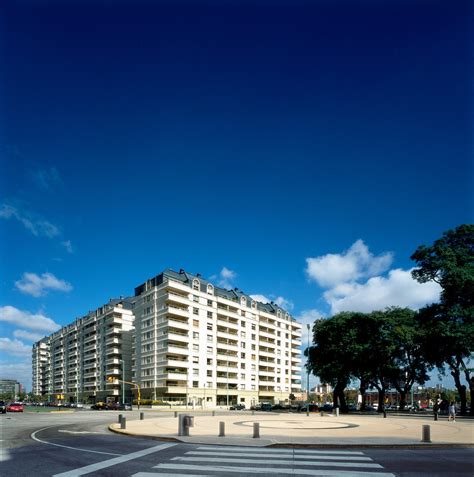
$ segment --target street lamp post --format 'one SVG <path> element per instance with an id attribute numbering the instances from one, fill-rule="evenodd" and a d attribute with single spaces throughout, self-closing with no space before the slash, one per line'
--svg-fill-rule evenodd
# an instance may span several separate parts
<path id="1" fill-rule="evenodd" d="M 310 373 L 308 364 L 309 362 L 309 339 L 310 325 L 311 324 L 307 323 L 307 333 L 308 331 L 307 340 L 307 365 L 306 363 L 307 369 L 307 416 L 309 416 L 309 377 Z"/>
<path id="2" fill-rule="evenodd" d="M 120 359 L 120 360 L 122 367 L 122 404 L 125 405 L 125 363 L 123 359 Z"/>
<path id="3" fill-rule="evenodd" d="M 229 370 L 228 359 L 227 361 L 227 393 L 227 409 L 229 406 Z"/>

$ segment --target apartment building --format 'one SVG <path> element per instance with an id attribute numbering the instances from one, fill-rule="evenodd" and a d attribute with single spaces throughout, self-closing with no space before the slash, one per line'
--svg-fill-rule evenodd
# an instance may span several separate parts
<path id="1" fill-rule="evenodd" d="M 124 367 L 126 382 L 131 378 L 131 354 L 133 321 L 132 300 L 120 298 L 111 300 L 106 304 L 91 312 L 67 326 L 34 344 L 32 360 L 33 374 L 33 394 L 48 395 L 53 400 L 68 402 L 118 401 L 121 394 L 121 384 L 117 380 L 122 378 L 122 365 Z M 106 379 L 110 376 L 116 377 L 117 381 L 111 382 Z"/>
<path id="2" fill-rule="evenodd" d="M 142 397 L 173 402 L 188 402 L 202 407 L 220 405 L 244 404 L 249 407 L 259 402 L 277 402 L 286 401 L 291 393 L 301 392 L 301 326 L 285 310 L 273 303 L 260 303 L 238 289 L 228 290 L 216 286 L 199 275 L 192 275 L 182 270 L 178 272 L 168 269 L 135 288 L 134 302 L 135 328 L 134 333 L 132 379 L 141 385 Z"/>

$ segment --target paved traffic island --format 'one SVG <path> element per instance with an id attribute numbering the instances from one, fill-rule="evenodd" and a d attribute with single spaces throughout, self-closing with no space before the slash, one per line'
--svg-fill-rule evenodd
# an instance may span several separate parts
<path id="1" fill-rule="evenodd" d="M 455 422 L 444 420 L 434 421 L 428 417 L 424 418 L 395 417 L 342 415 L 338 417 L 334 415 L 303 415 L 244 413 L 210 416 L 194 415 L 193 426 L 189 428 L 189 436 L 178 434 L 179 417 L 168 417 L 150 418 L 145 415 L 143 420 L 128 420 L 124 423 L 116 423 L 109 426 L 111 431 L 128 435 L 198 444 L 251 446 L 268 446 L 335 447 L 339 446 L 376 447 L 432 447 L 436 446 L 451 447 L 474 447 L 474 420 L 459 420 Z M 255 422 L 257 427 L 259 437 L 255 437 Z"/>

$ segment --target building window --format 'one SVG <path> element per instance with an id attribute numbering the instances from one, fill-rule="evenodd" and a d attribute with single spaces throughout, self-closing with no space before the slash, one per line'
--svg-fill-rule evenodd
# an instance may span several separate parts
<path id="1" fill-rule="evenodd" d="M 207 318 L 208 318 L 212 319 L 213 317 L 213 313 L 209 311 L 207 313 Z"/>
<path id="2" fill-rule="evenodd" d="M 208 346 L 207 349 L 207 354 L 211 354 L 212 356 L 213 352 L 213 348 L 210 346 Z"/>
<path id="3" fill-rule="evenodd" d="M 199 291 L 200 287 L 200 283 L 199 280 L 194 279 L 193 282 L 193 290 L 195 290 Z"/>
<path id="4" fill-rule="evenodd" d="M 199 333 L 197 332 L 193 332 L 193 339 L 199 339 Z"/>
<path id="5" fill-rule="evenodd" d="M 213 286 L 210 284 L 208 284 L 207 287 L 207 293 L 209 294 L 213 294 L 214 290 Z"/>
<path id="6" fill-rule="evenodd" d="M 213 306 L 213 301 L 208 299 L 207 301 L 207 305 L 211 307 Z"/>
<path id="7" fill-rule="evenodd" d="M 199 321 L 195 319 L 193 321 L 193 326 L 195 327 L 199 327 Z"/>
<path id="8" fill-rule="evenodd" d="M 195 302 L 199 302 L 199 297 L 195 295 L 193 295 L 193 301 Z"/>
<path id="9" fill-rule="evenodd" d="M 208 334 L 207 336 L 207 340 L 208 342 L 212 342 L 213 340 L 213 336 Z"/>
<path id="10" fill-rule="evenodd" d="M 194 315 L 198 315 L 199 313 L 199 309 L 197 308 L 193 308 L 193 313 Z"/>
<path id="11" fill-rule="evenodd" d="M 198 353 L 199 349 L 199 345 L 197 344 L 193 344 L 193 351 L 197 351 Z"/>
<path id="12" fill-rule="evenodd" d="M 207 330 L 211 331 L 213 330 L 213 326 L 211 322 L 211 325 L 209 322 L 207 325 Z"/>

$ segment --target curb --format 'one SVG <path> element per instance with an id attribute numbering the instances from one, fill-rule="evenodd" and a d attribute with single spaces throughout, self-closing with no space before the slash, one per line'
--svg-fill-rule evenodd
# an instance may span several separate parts
<path id="1" fill-rule="evenodd" d="M 469 449 L 474 448 L 474 444 L 458 443 L 421 443 L 415 444 L 355 444 L 351 443 L 345 444 L 305 444 L 297 443 L 293 444 L 287 443 L 272 443 L 267 445 L 257 446 L 264 448 L 288 448 L 311 449 L 332 449 L 355 448 L 378 449 L 425 449 L 429 450 L 436 449 Z M 208 445 L 226 447 L 232 447 L 240 444 L 216 443 L 208 443 L 184 441 L 176 437 L 151 436 L 147 435 L 130 433 L 113 427 L 115 424 L 108 425 L 108 430 L 116 434 L 123 435 L 130 437 L 154 440 L 166 442 L 172 442 L 195 445 Z M 243 446 L 248 447 L 244 444 Z"/>

